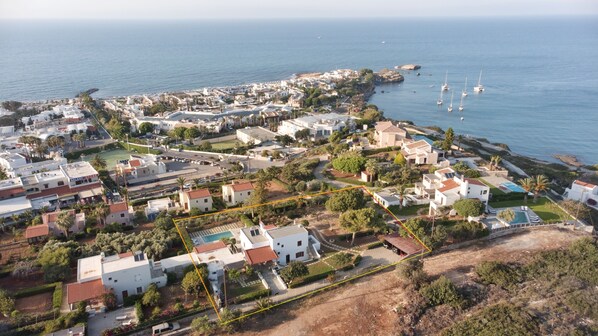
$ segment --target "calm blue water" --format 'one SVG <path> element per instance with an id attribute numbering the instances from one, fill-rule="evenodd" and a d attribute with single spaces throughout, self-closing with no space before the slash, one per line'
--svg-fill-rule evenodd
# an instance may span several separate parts
<path id="1" fill-rule="evenodd" d="M 521 224 L 528 223 L 529 221 L 527 216 L 525 212 L 519 211 L 514 211 L 515 216 L 513 220 L 508 223 L 512 225 L 517 224 Z"/>
<path id="2" fill-rule="evenodd" d="M 387 116 L 424 125 L 452 126 L 458 133 L 485 137 L 494 142 L 506 142 L 517 152 L 545 159 L 556 153 L 572 153 L 589 163 L 598 163 L 598 19 L 591 18 L 509 19 L 427 19 L 304 21 L 120 22 L 0 22 L 0 99 L 29 100 L 71 97 L 81 90 L 97 86 L 99 97 L 168 91 L 282 79 L 299 72 L 368 67 L 376 69 L 407 63 L 422 64 L 421 75 L 407 74 L 404 84 L 380 87 L 371 102 L 382 108 Z M 447 113 L 445 108 L 437 109 L 435 102 L 447 69 L 451 86 L 461 90 L 465 76 L 469 77 L 470 96 L 466 98 L 464 112 Z M 481 68 L 485 71 L 482 80 L 487 89 L 481 96 L 470 93 Z"/>
<path id="3" fill-rule="evenodd" d="M 203 241 L 206 243 L 214 242 L 224 238 L 232 238 L 233 236 L 233 234 L 229 231 L 224 231 L 226 232 L 216 233 L 218 234 L 213 234 L 202 237 Z"/>

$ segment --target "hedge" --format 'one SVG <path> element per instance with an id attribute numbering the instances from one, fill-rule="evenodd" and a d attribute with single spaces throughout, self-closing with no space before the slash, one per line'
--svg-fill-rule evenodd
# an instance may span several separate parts
<path id="1" fill-rule="evenodd" d="M 56 309 L 60 309 L 62 305 L 63 291 L 63 286 L 62 282 L 56 282 L 55 285 L 55 289 L 53 293 L 53 308 Z"/>
<path id="2" fill-rule="evenodd" d="M 239 216 L 239 220 L 246 226 L 244 227 L 251 227 L 256 225 L 248 216 L 244 214 L 240 214 Z"/>
<path id="3" fill-rule="evenodd" d="M 135 295 L 130 295 L 127 297 L 123 299 L 123 304 L 126 308 L 127 307 L 135 305 L 136 302 L 141 300 L 142 296 L 143 295 L 137 294 L 133 294 Z"/>
<path id="4" fill-rule="evenodd" d="M 46 284 L 34 287 L 28 288 L 23 289 L 16 292 L 14 296 L 16 298 L 20 298 L 27 297 L 44 293 L 56 291 L 55 290 L 57 283 L 49 283 L 51 284 Z"/>
<path id="5" fill-rule="evenodd" d="M 292 282 L 287 286 L 290 288 L 294 288 L 326 278 L 331 274 L 335 273 L 334 269 L 329 271 L 317 274 L 311 276 L 307 276 L 296 280 Z"/>
<path id="6" fill-rule="evenodd" d="M 262 289 L 260 290 L 241 295 L 238 296 L 233 300 L 235 304 L 238 304 L 246 302 L 255 300 L 263 297 L 268 296 L 272 293 L 270 289 Z"/>
<path id="7" fill-rule="evenodd" d="M 372 249 L 377 248 L 383 246 L 383 242 L 379 241 L 379 242 L 372 243 L 368 245 L 367 245 L 366 249 Z"/>
<path id="8" fill-rule="evenodd" d="M 489 201 L 493 202 L 508 201 L 519 200 L 523 200 L 524 198 L 524 194 L 526 193 L 510 192 L 512 193 L 502 194 L 492 194 L 491 200 Z"/>

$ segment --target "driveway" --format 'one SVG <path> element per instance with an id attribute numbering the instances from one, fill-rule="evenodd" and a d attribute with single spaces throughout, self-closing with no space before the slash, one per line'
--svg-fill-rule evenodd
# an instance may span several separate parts
<path id="1" fill-rule="evenodd" d="M 317 180 L 323 181 L 330 185 L 332 185 L 337 188 L 341 188 L 355 186 L 355 185 L 339 181 L 328 179 L 323 173 L 325 167 L 329 162 L 328 157 L 327 155 L 323 155 L 319 157 L 320 161 L 318 165 L 314 170 L 314 175 L 316 180 Z"/>
<path id="2" fill-rule="evenodd" d="M 133 322 L 137 321 L 135 312 L 133 307 L 125 307 L 110 312 L 104 313 L 98 313 L 94 316 L 88 319 L 88 335 L 100 335 L 103 330 L 110 329 L 117 327 L 130 320 Z M 125 320 L 117 321 L 116 318 L 118 316 L 124 316 L 128 317 Z"/>

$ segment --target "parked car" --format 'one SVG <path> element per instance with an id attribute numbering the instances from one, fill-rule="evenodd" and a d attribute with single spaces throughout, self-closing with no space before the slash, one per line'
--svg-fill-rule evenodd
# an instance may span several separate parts
<path id="1" fill-rule="evenodd" d="M 174 323 L 164 323 L 156 325 L 152 327 L 152 335 L 159 335 L 172 331 L 180 329 L 180 324 L 176 322 L 172 322 Z"/>

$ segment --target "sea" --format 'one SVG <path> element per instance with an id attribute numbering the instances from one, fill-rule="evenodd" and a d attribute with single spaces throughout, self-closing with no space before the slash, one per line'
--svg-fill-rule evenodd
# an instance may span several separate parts
<path id="1" fill-rule="evenodd" d="M 598 164 L 598 17 L 518 17 L 514 18 L 437 18 L 272 20 L 144 21 L 0 21 L 0 100 L 32 101 L 73 97 L 80 91 L 98 87 L 95 97 L 109 97 L 281 80 L 298 73 L 325 71 L 342 68 L 379 70 L 409 63 L 421 64 L 421 70 L 406 72 L 404 83 L 379 86 L 370 101 L 381 109 L 388 118 L 412 121 L 417 124 L 453 128 L 457 134 L 485 138 L 492 142 L 505 143 L 516 153 L 554 162 L 553 154 L 573 154 L 586 164 Z M 451 90 L 444 93 L 442 108 L 436 105 L 446 75 Z M 464 112 L 457 111 L 466 77 L 468 96 L 463 100 Z M 480 70 L 485 92 L 476 95 L 472 88 L 479 81 Z M 451 114 L 447 110 L 452 93 L 455 109 Z"/>

